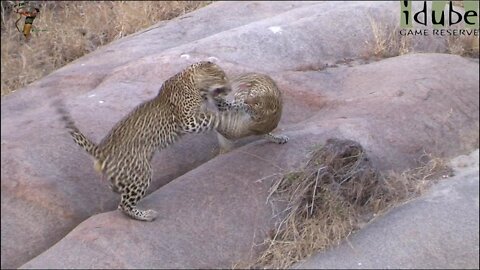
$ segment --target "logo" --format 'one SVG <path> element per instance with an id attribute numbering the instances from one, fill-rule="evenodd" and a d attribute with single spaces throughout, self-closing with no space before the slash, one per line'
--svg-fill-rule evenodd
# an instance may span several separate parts
<path id="1" fill-rule="evenodd" d="M 439 36 L 479 36 L 479 1 L 456 1 L 463 3 L 463 8 L 454 5 L 452 1 L 440 1 L 429 1 L 417 2 L 414 9 L 412 1 L 400 1 L 400 25 L 401 27 L 400 34 L 404 36 L 413 35 L 422 35 L 426 36 L 430 35 Z M 414 24 L 425 26 L 420 29 L 415 29 Z"/>
<path id="2" fill-rule="evenodd" d="M 15 13 L 19 14 L 19 17 L 15 23 L 15 25 L 18 31 L 24 35 L 27 40 L 29 40 L 31 31 L 35 32 L 36 31 L 40 31 L 36 29 L 32 29 L 34 20 L 40 11 L 38 7 L 36 7 L 31 3 L 27 1 L 20 1 L 13 6 L 14 10 Z M 25 17 L 23 29 L 22 31 L 18 26 L 19 21 L 23 18 L 21 17 Z"/>

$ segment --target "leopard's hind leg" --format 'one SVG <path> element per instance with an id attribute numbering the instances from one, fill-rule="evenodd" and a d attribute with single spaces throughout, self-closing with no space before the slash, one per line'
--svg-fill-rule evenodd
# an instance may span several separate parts
<path id="1" fill-rule="evenodd" d="M 147 210 L 141 210 L 136 207 L 137 203 L 144 197 L 149 186 L 150 185 L 152 172 L 151 167 L 148 161 L 144 160 L 139 165 L 134 172 L 130 176 L 131 178 L 129 182 L 121 192 L 121 201 L 118 207 L 118 209 L 131 218 L 143 221 L 153 221 L 157 216 L 157 212 L 151 209 Z"/>

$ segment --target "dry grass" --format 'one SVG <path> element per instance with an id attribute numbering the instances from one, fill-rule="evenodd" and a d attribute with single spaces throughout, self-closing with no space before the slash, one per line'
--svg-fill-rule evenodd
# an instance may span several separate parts
<path id="1" fill-rule="evenodd" d="M 371 58 L 369 57 L 381 58 L 397 56 L 405 54 L 412 50 L 412 36 L 403 36 L 399 34 L 400 27 L 397 25 L 392 25 L 380 23 L 376 20 L 371 17 L 369 17 L 370 26 L 372 31 L 373 36 L 373 40 L 369 42 L 370 47 L 366 53 L 365 52 L 364 58 Z"/>
<path id="2" fill-rule="evenodd" d="M 263 244 L 264 250 L 260 256 L 250 262 L 237 264 L 234 268 L 277 268 L 284 269 L 318 251 L 337 244 L 351 233 L 360 228 L 374 217 L 401 203 L 418 195 L 434 180 L 451 173 L 443 161 L 426 156 L 418 168 L 399 174 L 395 173 L 381 174 L 374 169 L 361 145 L 353 141 L 347 140 L 329 139 L 324 147 L 314 151 L 309 161 L 303 169 L 295 172 L 289 173 L 274 183 L 271 189 L 271 201 L 278 205 L 286 205 L 282 213 L 277 213 L 281 218 L 277 224 L 277 228 Z"/>
<path id="3" fill-rule="evenodd" d="M 448 51 L 449 53 L 463 56 L 476 57 L 478 58 L 480 54 L 479 53 L 479 46 L 480 36 L 471 36 L 449 37 L 447 40 L 448 47 Z"/>
<path id="4" fill-rule="evenodd" d="M 66 2 L 46 1 L 35 3 L 41 9 L 33 24 L 32 36 L 27 43 L 22 34 L 17 31 L 14 23 L 20 16 L 12 11 L 13 1 L 1 1 L 1 96 L 5 95 L 42 77 L 101 46 L 151 25 L 161 20 L 168 20 L 206 5 L 212 1 L 80 1 Z M 407 53 L 412 50 L 412 37 L 398 35 L 398 21 L 391 25 L 383 25 L 370 18 L 370 24 L 373 34 L 373 40 L 369 42 L 369 48 L 363 57 L 367 59 L 371 57 L 380 58 L 391 57 Z M 448 51 L 453 54 L 479 57 L 479 37 L 460 36 L 448 39 Z M 463 1 L 455 1 L 455 5 L 463 5 Z M 18 27 L 23 28 L 23 16 Z"/>
<path id="5" fill-rule="evenodd" d="M 464 6 L 464 0 L 456 0 L 452 1 L 452 3 L 454 6 L 458 6 L 463 8 Z"/>
<path id="6" fill-rule="evenodd" d="M 94 50 L 98 47 L 154 24 L 162 20 L 168 20 L 206 5 L 212 1 L 80 1 L 66 2 L 46 1 L 34 3 L 39 7 L 40 11 L 33 23 L 32 35 L 28 43 L 15 26 L 15 22 L 20 16 L 13 11 L 13 1 L 1 1 L 1 92 L 2 96 L 26 85 L 31 82 L 44 76 L 74 60 Z M 19 29 L 23 28 L 24 16 L 19 22 Z"/>

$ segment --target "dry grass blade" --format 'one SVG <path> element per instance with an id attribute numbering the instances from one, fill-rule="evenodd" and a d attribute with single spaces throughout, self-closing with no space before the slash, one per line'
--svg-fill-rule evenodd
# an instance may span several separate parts
<path id="1" fill-rule="evenodd" d="M 356 142 L 349 140 L 329 139 L 324 146 L 313 152 L 311 157 L 304 168 L 298 171 L 287 173 L 271 185 L 269 196 L 269 201 L 287 203 L 284 210 L 277 214 L 278 220 L 276 227 L 269 238 L 262 243 L 264 250 L 256 260 L 245 263 L 236 264 L 235 267 L 250 268 L 286 268 L 312 254 L 316 251 L 321 250 L 338 243 L 360 227 L 361 223 L 418 194 L 434 179 L 451 172 L 441 160 L 426 156 L 427 160 L 419 167 L 400 174 L 390 173 L 382 175 L 373 167 L 362 146 Z"/>

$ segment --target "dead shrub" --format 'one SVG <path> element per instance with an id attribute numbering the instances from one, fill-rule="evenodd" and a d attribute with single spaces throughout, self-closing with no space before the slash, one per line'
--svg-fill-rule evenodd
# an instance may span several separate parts
<path id="1" fill-rule="evenodd" d="M 265 250 L 255 259 L 246 263 L 239 263 L 233 268 L 286 268 L 318 251 L 337 244 L 343 239 L 375 217 L 396 205 L 421 193 L 428 185 L 432 183 L 431 179 L 437 179 L 442 176 L 452 174 L 450 170 L 441 159 L 433 159 L 426 154 L 421 161 L 422 165 L 417 168 L 406 171 L 400 174 L 391 172 L 383 174 L 379 173 L 373 166 L 362 146 L 354 140 L 329 139 L 324 146 L 315 150 L 306 164 L 301 170 L 288 173 L 273 183 L 268 200 L 277 205 L 286 205 L 281 213 L 273 213 L 280 217 L 275 229 L 262 245 Z"/>
<path id="2" fill-rule="evenodd" d="M 478 58 L 480 56 L 479 51 L 479 36 L 474 36 L 472 35 L 468 36 L 463 35 L 461 36 L 450 36 L 447 40 L 447 45 L 449 54 L 454 54 L 463 56 L 474 57 Z"/>
<path id="3" fill-rule="evenodd" d="M 400 29 L 399 26 L 388 23 L 380 22 L 370 16 L 369 21 L 373 36 L 373 40 L 368 41 L 367 43 L 369 46 L 363 57 L 367 59 L 373 57 L 378 59 L 382 58 L 398 56 L 401 55 L 406 54 L 412 51 L 413 41 L 412 36 L 403 36 L 399 34 Z"/>

